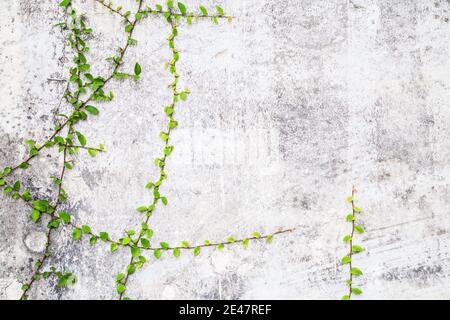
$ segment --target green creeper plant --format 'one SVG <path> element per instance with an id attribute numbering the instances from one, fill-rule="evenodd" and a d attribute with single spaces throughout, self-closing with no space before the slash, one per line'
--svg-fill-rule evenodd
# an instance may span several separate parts
<path id="1" fill-rule="evenodd" d="M 354 278 L 364 275 L 360 268 L 354 266 L 353 262 L 353 258 L 356 254 L 360 253 L 365 250 L 362 246 L 355 244 L 355 234 L 364 234 L 364 228 L 357 223 L 357 216 L 362 213 L 362 209 L 356 205 L 354 200 L 357 190 L 352 186 L 352 195 L 347 198 L 347 201 L 351 204 L 352 208 L 352 212 L 346 216 L 346 221 L 351 224 L 351 233 L 344 236 L 343 240 L 348 246 L 348 254 L 343 257 L 341 261 L 342 265 L 348 265 L 349 274 L 349 278 L 346 282 L 348 289 L 348 293 L 342 297 L 342 300 L 350 300 L 353 294 L 356 295 L 361 295 L 363 291 L 359 288 L 354 286 Z"/>
<path id="2" fill-rule="evenodd" d="M 233 17 L 225 15 L 222 7 L 216 6 L 216 13 L 210 14 L 204 6 L 200 6 L 198 14 L 191 11 L 181 2 L 167 1 L 164 5 L 146 6 L 143 0 L 136 0 L 137 10 L 133 13 L 104 0 L 93 0 L 121 18 L 126 36 L 126 42 L 116 50 L 114 54 L 106 58 L 111 64 L 111 71 L 106 75 L 93 75 L 88 59 L 89 53 L 88 43 L 93 37 L 93 30 L 88 25 L 88 20 L 86 14 L 79 14 L 72 4 L 72 0 L 58 0 L 59 5 L 64 11 L 66 19 L 57 24 L 67 36 L 67 41 L 73 52 L 73 64 L 66 79 L 67 85 L 62 99 L 71 107 L 70 113 L 58 115 L 59 121 L 49 138 L 40 143 L 30 139 L 24 142 L 29 148 L 29 155 L 20 164 L 0 170 L 0 186 L 5 194 L 13 199 L 22 201 L 29 207 L 31 220 L 35 223 L 45 223 L 47 227 L 45 251 L 36 262 L 33 276 L 22 286 L 23 292 L 21 299 L 28 299 L 31 288 L 40 280 L 55 276 L 59 286 L 73 285 L 76 281 L 75 275 L 69 271 L 59 271 L 53 266 L 49 265 L 49 259 L 52 255 L 53 238 L 63 224 L 71 229 L 74 242 L 88 236 L 90 244 L 94 245 L 100 241 L 109 245 L 112 252 L 122 249 L 130 250 L 130 261 L 125 271 L 116 276 L 116 288 L 120 299 L 130 299 L 124 296 L 130 276 L 145 265 L 149 258 L 144 255 L 151 252 L 153 258 L 158 259 L 166 252 L 171 252 L 174 257 L 179 257 L 183 251 L 190 251 L 197 257 L 203 248 L 216 248 L 221 251 L 225 246 L 241 244 L 246 249 L 251 241 L 272 241 L 273 236 L 293 231 L 293 229 L 281 229 L 266 236 L 254 231 L 249 237 L 236 240 L 231 236 L 221 242 L 211 242 L 207 239 L 201 244 L 190 245 L 186 240 L 177 246 L 170 246 L 167 241 L 155 246 L 150 243 L 154 232 L 149 226 L 150 218 L 160 204 L 168 206 L 168 198 L 160 193 L 160 188 L 167 179 L 166 168 L 166 161 L 175 149 L 170 142 L 171 133 L 179 126 L 175 114 L 177 104 L 186 101 L 190 93 L 189 89 L 178 89 L 179 74 L 176 67 L 181 55 L 175 46 L 179 25 L 183 20 L 189 25 L 200 19 L 209 19 L 215 24 L 224 19 L 231 22 Z M 63 209 L 68 199 L 68 195 L 64 188 L 64 182 L 68 173 L 76 165 L 74 156 L 81 151 L 86 151 L 92 158 L 105 151 L 104 145 L 89 146 L 87 137 L 78 129 L 77 125 L 99 115 L 100 111 L 94 104 L 99 101 L 111 101 L 115 98 L 112 91 L 107 92 L 108 84 L 114 80 L 121 81 L 128 79 L 139 80 L 143 71 L 139 63 L 135 61 L 133 70 L 124 70 L 124 60 L 129 47 L 137 45 L 139 41 L 132 36 L 140 21 L 151 16 L 162 17 L 167 21 L 170 31 L 168 42 L 172 55 L 166 66 L 173 78 L 170 84 L 172 99 L 164 109 L 167 119 L 167 127 L 159 134 L 164 144 L 161 154 L 154 162 L 159 169 L 159 176 L 156 180 L 148 182 L 146 187 L 151 193 L 151 200 L 149 204 L 138 207 L 137 211 L 143 214 L 143 220 L 138 231 L 128 228 L 121 239 L 112 239 L 107 231 L 96 232 L 88 225 L 74 223 L 71 214 Z M 55 199 L 33 195 L 20 180 L 11 179 L 19 170 L 26 170 L 30 168 L 34 159 L 42 156 L 46 149 L 56 149 L 61 155 L 59 175 L 49 177 L 57 190 Z"/>

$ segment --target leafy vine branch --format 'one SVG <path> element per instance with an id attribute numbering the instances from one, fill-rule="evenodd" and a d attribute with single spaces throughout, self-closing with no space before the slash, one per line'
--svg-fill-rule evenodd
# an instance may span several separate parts
<path id="1" fill-rule="evenodd" d="M 351 234 L 345 235 L 343 241 L 348 244 L 349 251 L 347 255 L 343 257 L 341 261 L 343 265 L 348 264 L 349 268 L 349 278 L 346 282 L 348 289 L 348 294 L 343 296 L 341 300 L 351 300 L 352 294 L 357 295 L 362 295 L 362 290 L 354 286 L 354 277 L 358 277 L 364 274 L 359 268 L 355 267 L 352 260 L 354 255 L 364 251 L 363 247 L 355 244 L 354 239 L 356 233 L 361 234 L 365 232 L 364 228 L 357 224 L 357 214 L 359 214 L 363 211 L 360 207 L 356 206 L 354 200 L 357 191 L 354 186 L 352 189 L 352 195 L 347 198 L 347 200 L 352 206 L 352 213 L 347 215 L 346 221 L 351 223 Z"/>
<path id="2" fill-rule="evenodd" d="M 205 17 L 217 24 L 222 18 L 231 22 L 233 17 L 225 15 L 222 7 L 216 6 L 216 14 L 210 14 L 204 6 L 200 6 L 198 14 L 188 11 L 185 5 L 180 2 L 167 1 L 165 6 L 157 5 L 153 8 L 145 5 L 143 0 L 137 0 L 137 11 L 133 14 L 113 5 L 110 1 L 93 0 L 122 18 L 127 42 L 117 49 L 116 54 L 106 58 L 112 65 L 111 71 L 107 76 L 93 75 L 88 60 L 89 47 L 88 42 L 92 37 L 93 30 L 88 27 L 86 15 L 77 13 L 71 0 L 61 0 L 58 5 L 64 9 L 66 20 L 57 24 L 67 35 L 68 43 L 72 49 L 74 56 L 67 80 L 57 79 L 68 83 L 62 98 L 73 108 L 70 114 L 59 114 L 59 124 L 55 126 L 53 133 L 41 143 L 26 139 L 25 144 L 29 146 L 29 154 L 24 161 L 15 166 L 7 167 L 0 171 L 0 185 L 3 189 L 3 193 L 15 200 L 21 200 L 30 208 L 32 221 L 36 223 L 46 223 L 47 227 L 45 250 L 41 258 L 36 261 L 33 274 L 28 282 L 24 284 L 21 299 L 28 299 L 31 288 L 40 280 L 53 276 L 57 278 L 59 286 L 73 285 L 77 278 L 70 272 L 57 271 L 56 267 L 48 266 L 48 258 L 52 256 L 52 238 L 63 223 L 72 229 L 72 236 L 75 241 L 88 235 L 90 244 L 94 245 L 100 240 L 109 244 L 111 252 L 124 248 L 130 249 L 130 260 L 125 271 L 116 277 L 116 288 L 120 299 L 130 299 L 124 296 L 129 278 L 149 261 L 142 252 L 151 251 L 156 259 L 160 258 L 164 252 L 171 251 L 174 257 L 179 257 L 182 251 L 191 250 L 195 256 L 199 255 L 202 248 L 212 247 L 220 250 L 228 245 L 241 244 L 246 248 L 251 241 L 271 241 L 274 236 L 292 232 L 294 229 L 281 229 L 271 234 L 263 235 L 254 231 L 251 236 L 237 240 L 230 236 L 224 242 L 212 242 L 205 240 L 203 244 L 193 245 L 184 240 L 180 246 L 171 246 L 166 242 L 162 242 L 157 246 L 153 246 L 150 241 L 154 231 L 148 227 L 149 220 L 159 204 L 168 205 L 167 197 L 160 194 L 161 187 L 167 178 L 166 170 L 166 160 L 173 152 L 174 146 L 170 144 L 171 133 L 179 126 L 175 118 L 176 104 L 185 101 L 190 93 L 189 89 L 180 90 L 178 87 L 179 75 L 177 71 L 177 63 L 180 57 L 175 41 L 178 35 L 178 23 L 183 19 L 189 24 Z M 85 149 L 92 158 L 105 151 L 103 143 L 97 147 L 87 146 L 87 137 L 77 129 L 78 122 L 87 121 L 92 116 L 97 116 L 101 113 L 93 104 L 97 101 L 111 101 L 114 97 L 113 91 L 105 92 L 110 81 L 131 78 L 136 81 L 140 79 L 142 69 L 139 63 L 135 63 L 133 73 L 123 71 L 124 59 L 129 47 L 137 45 L 138 41 L 133 38 L 134 31 L 139 22 L 151 15 L 164 17 L 168 23 L 171 31 L 167 41 L 172 53 L 170 61 L 166 65 L 173 78 L 169 86 L 172 91 L 172 101 L 163 109 L 168 118 L 166 129 L 159 134 L 163 144 L 162 155 L 155 159 L 155 164 L 159 169 L 159 177 L 145 186 L 152 194 L 150 203 L 136 208 L 144 216 L 139 230 L 128 230 L 121 239 L 112 239 L 106 231 L 94 232 L 90 226 L 74 224 L 70 213 L 60 209 L 68 201 L 68 195 L 64 188 L 64 182 L 68 172 L 73 169 L 75 162 L 74 155 Z M 50 177 L 56 188 L 56 197 L 52 201 L 46 197 L 35 197 L 24 187 L 22 181 L 10 178 L 19 170 L 26 170 L 31 166 L 32 160 L 41 156 L 44 150 L 56 148 L 62 157 L 58 175 Z"/>

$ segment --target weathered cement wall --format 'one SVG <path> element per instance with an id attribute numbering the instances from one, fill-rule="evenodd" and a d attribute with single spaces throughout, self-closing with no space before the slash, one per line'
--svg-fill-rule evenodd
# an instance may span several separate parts
<path id="1" fill-rule="evenodd" d="M 199 258 L 187 253 L 177 260 L 168 255 L 131 278 L 128 294 L 135 298 L 252 299 L 256 298 L 297 299 L 339 299 L 345 291 L 346 268 L 339 267 L 339 260 L 346 250 L 341 240 L 350 227 L 343 221 L 350 208 L 345 200 L 353 184 L 359 189 L 358 202 L 365 211 L 362 222 L 367 231 L 360 241 L 368 250 L 355 259 L 366 274 L 359 280 L 366 299 L 410 299 L 427 298 L 450 299 L 450 29 L 448 0 L 313 0 L 211 0 L 202 2 L 211 8 L 216 2 L 237 19 L 217 26 L 205 21 L 180 27 L 179 36 L 181 87 L 189 87 L 192 93 L 177 115 L 181 126 L 173 133 L 175 151 L 166 168 L 170 178 L 163 191 L 169 197 L 169 206 L 158 210 L 151 220 L 157 242 L 165 240 L 173 244 L 185 239 L 195 242 L 245 236 L 256 230 L 267 233 L 279 227 L 298 227 L 296 232 L 274 239 L 273 245 L 253 244 L 246 250 L 234 246 L 221 251 L 203 250 Z M 126 60 L 130 69 L 137 60 L 143 67 L 142 81 L 112 82 L 116 100 L 100 106 L 102 115 L 81 128 L 92 143 L 104 143 L 108 152 L 93 159 L 80 153 L 76 168 L 70 172 L 65 186 L 71 198 L 67 207 L 78 224 L 89 223 L 96 231 L 107 230 L 117 239 L 125 228 L 138 228 L 141 218 L 133 209 L 149 201 L 144 184 L 158 173 L 151 163 L 162 147 L 157 135 L 165 124 L 163 109 L 171 95 L 166 88 L 171 78 L 163 66 L 170 55 L 165 40 L 171 31 L 161 18 L 147 18 L 137 29 L 138 46 L 131 49 Z M 71 56 L 60 30 L 51 26 L 63 16 L 54 1 L 0 0 L 0 167 L 18 163 L 26 154 L 24 139 L 40 139 L 50 133 L 57 113 L 68 107 L 58 106 L 65 85 L 47 78 L 65 79 Z M 114 276 L 124 268 L 130 256 L 126 250 L 110 254 L 107 245 L 90 246 L 86 241 L 73 243 L 70 228 L 59 234 L 51 263 L 75 272 L 80 282 L 71 290 L 54 289 L 54 283 L 41 282 L 30 298 L 69 299 L 109 299 L 115 297 Z M 0 298 L 18 299 L 22 282 L 31 276 L 32 259 L 37 259 L 45 246 L 44 227 L 31 223 L 27 207 L 2 196 L 0 200 Z M 93 64 L 103 74 L 109 69 L 105 59 L 123 39 L 121 21 L 90 0 L 76 1 L 79 8 L 88 14 L 98 42 L 91 44 Z M 57 154 L 52 153 L 33 163 L 24 182 L 42 197 L 52 195 L 49 176 L 56 173 Z M 127 8 L 135 8 L 135 1 L 115 1 Z M 188 5 L 199 5 L 199 0 L 184 1 Z"/>

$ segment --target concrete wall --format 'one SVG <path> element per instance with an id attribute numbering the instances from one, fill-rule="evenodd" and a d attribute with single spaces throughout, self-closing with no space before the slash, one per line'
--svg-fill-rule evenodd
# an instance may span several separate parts
<path id="1" fill-rule="evenodd" d="M 346 269 L 338 264 L 346 249 L 341 239 L 350 229 L 344 219 L 350 208 L 345 199 L 354 183 L 358 190 L 357 202 L 365 211 L 361 218 L 367 231 L 359 242 L 368 249 L 354 259 L 365 273 L 358 281 L 366 299 L 450 299 L 450 106 L 450 2 L 446 0 L 286 0 L 202 0 L 210 8 L 217 3 L 237 19 L 217 26 L 205 21 L 179 27 L 181 87 L 189 87 L 192 93 L 188 101 L 180 105 L 177 117 L 181 125 L 173 134 L 175 150 L 166 167 L 169 178 L 163 191 L 168 197 L 170 206 L 157 210 L 151 221 L 156 240 L 177 244 L 182 240 L 194 242 L 244 237 L 255 231 L 269 233 L 280 227 L 297 227 L 296 232 L 275 238 L 271 245 L 251 244 L 249 248 L 231 247 L 221 252 L 205 249 L 197 259 L 188 253 L 177 259 L 167 255 L 138 272 L 129 283 L 128 295 L 141 299 L 258 299 L 339 299 L 345 292 Z M 92 144 L 104 143 L 107 153 L 92 158 L 81 152 L 65 186 L 70 198 L 67 207 L 78 224 L 89 223 L 95 231 L 109 230 L 112 237 L 119 238 L 125 229 L 138 228 L 142 217 L 133 209 L 148 202 L 149 194 L 143 186 L 158 173 L 152 162 L 163 146 L 157 136 L 165 124 L 163 109 L 170 97 L 170 74 L 162 67 L 170 56 L 165 40 L 171 31 L 163 20 L 152 16 L 139 25 L 136 36 L 140 44 L 129 51 L 126 66 L 131 69 L 137 60 L 143 67 L 142 80 L 111 83 L 116 97 L 112 103 L 99 104 L 101 116 L 80 127 Z M 59 103 L 65 84 L 47 79 L 65 79 L 72 56 L 59 29 L 51 26 L 63 17 L 55 1 L 0 0 L 0 167 L 17 163 L 27 155 L 23 139 L 40 139 L 50 133 L 57 113 L 68 109 Z M 55 288 L 53 282 L 42 282 L 30 292 L 33 299 L 115 299 L 114 276 L 124 268 L 130 256 L 127 250 L 111 254 L 107 245 L 90 246 L 86 241 L 73 243 L 69 227 L 56 235 L 51 264 L 75 272 L 79 281 L 72 290 Z M 22 282 L 30 277 L 34 260 L 40 257 L 45 244 L 45 226 L 30 222 L 28 207 L 0 196 L 0 299 L 18 299 Z M 102 75 L 110 69 L 104 60 L 123 40 L 121 21 L 90 0 L 76 1 L 78 9 L 87 13 L 97 41 L 91 43 L 91 63 Z M 56 194 L 48 177 L 56 173 L 59 154 L 52 152 L 33 163 L 22 181 L 42 198 Z M 116 0 L 116 4 L 135 9 L 135 1 Z M 199 5 L 199 0 L 184 0 L 185 5 Z"/>

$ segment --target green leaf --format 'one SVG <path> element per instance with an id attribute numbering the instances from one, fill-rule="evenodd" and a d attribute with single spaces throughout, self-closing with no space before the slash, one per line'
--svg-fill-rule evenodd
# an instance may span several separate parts
<path id="1" fill-rule="evenodd" d="M 62 145 L 66 143 L 65 142 L 64 138 L 60 137 L 61 136 L 57 136 L 54 138 L 54 142 Z"/>
<path id="2" fill-rule="evenodd" d="M 342 300 L 350 300 L 350 297 L 348 295 L 344 295 L 342 298 Z"/>
<path id="3" fill-rule="evenodd" d="M 356 220 L 355 219 L 354 215 L 352 214 L 348 214 L 346 218 L 346 221 L 349 222 Z"/>
<path id="4" fill-rule="evenodd" d="M 168 203 L 168 201 L 166 197 L 161 197 L 161 200 L 164 205 L 167 205 Z"/>
<path id="5" fill-rule="evenodd" d="M 198 256 L 199 255 L 201 250 L 200 247 L 196 247 L 194 250 L 194 256 Z"/>
<path id="6" fill-rule="evenodd" d="M 148 207 L 144 206 L 141 206 L 136 209 L 138 212 L 144 212 L 148 211 Z"/>
<path id="7" fill-rule="evenodd" d="M 353 197 L 351 196 L 350 196 L 346 198 L 347 203 L 348 202 L 352 202 L 353 201 Z"/>
<path id="8" fill-rule="evenodd" d="M 173 250 L 173 254 L 175 257 L 179 257 L 181 252 L 182 251 L 178 248 L 174 248 Z"/>
<path id="9" fill-rule="evenodd" d="M 22 169 L 28 169 L 29 168 L 29 164 L 25 162 L 21 163 L 19 167 Z"/>
<path id="10" fill-rule="evenodd" d="M 125 32 L 130 33 L 133 29 L 133 25 L 129 24 L 126 26 L 125 27 Z"/>
<path id="11" fill-rule="evenodd" d="M 32 204 L 34 209 L 35 209 L 41 212 L 45 212 L 47 211 L 49 206 L 49 202 L 46 200 L 34 200 Z"/>
<path id="12" fill-rule="evenodd" d="M 179 2 L 177 4 L 180 11 L 182 15 L 185 15 L 186 13 L 186 7 L 183 3 Z"/>
<path id="13" fill-rule="evenodd" d="M 82 232 L 85 234 L 90 234 L 91 232 L 91 228 L 87 225 L 83 225 L 82 228 Z"/>
<path id="14" fill-rule="evenodd" d="M 160 258 L 162 253 L 161 250 L 157 249 L 154 251 L 154 255 L 156 259 L 159 259 Z"/>
<path id="15" fill-rule="evenodd" d="M 258 232 L 253 232 L 252 235 L 252 237 L 257 238 L 261 238 L 261 234 Z"/>
<path id="16" fill-rule="evenodd" d="M 116 249 L 117 251 L 119 246 L 118 243 L 113 242 L 112 244 L 111 242 L 110 251 L 112 252 L 116 251 Z"/>
<path id="17" fill-rule="evenodd" d="M 140 75 L 142 70 L 140 65 L 138 64 L 140 63 L 136 63 L 134 69 L 135 75 L 138 76 Z"/>
<path id="18" fill-rule="evenodd" d="M 360 234 L 364 233 L 364 228 L 361 226 L 355 226 L 354 229 L 355 227 L 355 231 L 356 231 Z"/>
<path id="19" fill-rule="evenodd" d="M 76 228 L 73 231 L 72 236 L 75 241 L 80 239 L 81 238 L 82 232 L 80 229 Z"/>
<path id="20" fill-rule="evenodd" d="M 71 163 L 67 162 L 65 162 L 64 165 L 66 168 L 70 170 L 73 169 L 73 165 Z"/>
<path id="21" fill-rule="evenodd" d="M 67 224 L 70 223 L 71 219 L 71 216 L 66 212 L 59 212 L 59 216 L 63 222 Z"/>
<path id="22" fill-rule="evenodd" d="M 169 137 L 169 135 L 167 133 L 163 132 L 162 133 L 161 131 L 160 136 L 163 141 L 168 141 Z"/>
<path id="23" fill-rule="evenodd" d="M 224 11 L 223 10 L 220 6 L 216 6 L 217 12 L 219 16 L 223 16 L 224 15 Z"/>
<path id="24" fill-rule="evenodd" d="M 69 280 L 65 277 L 60 277 L 58 281 L 58 286 L 62 287 L 67 285 L 67 280 Z"/>
<path id="25" fill-rule="evenodd" d="M 125 278 L 125 274 L 123 273 L 119 273 L 116 278 L 116 282 L 119 282 Z"/>
<path id="26" fill-rule="evenodd" d="M 351 258 L 348 256 L 344 256 L 341 261 L 342 264 L 347 264 L 351 262 Z"/>
<path id="27" fill-rule="evenodd" d="M 352 240 L 352 239 L 351 235 L 346 235 L 343 237 L 343 241 L 346 242 L 348 242 Z"/>
<path id="28" fill-rule="evenodd" d="M 100 232 L 100 239 L 103 241 L 107 241 L 109 238 L 109 236 L 107 232 Z"/>
<path id="29" fill-rule="evenodd" d="M 180 97 L 182 101 L 186 101 L 188 94 L 187 92 L 181 92 L 180 95 Z"/>
<path id="30" fill-rule="evenodd" d="M 174 148 L 173 146 L 165 146 L 164 150 L 164 154 L 167 156 L 168 156 L 173 152 Z"/>
<path id="31" fill-rule="evenodd" d="M 56 219 L 54 219 L 50 221 L 49 222 L 47 226 L 48 228 L 55 229 L 59 227 L 60 223 L 60 221 Z"/>
<path id="32" fill-rule="evenodd" d="M 174 108 L 170 107 L 166 107 L 165 109 L 165 113 L 169 116 L 171 116 L 174 112 Z"/>
<path id="33" fill-rule="evenodd" d="M 176 128 L 178 126 L 178 122 L 174 120 L 171 120 L 169 123 L 169 127 L 172 129 Z"/>
<path id="34" fill-rule="evenodd" d="M 129 237 L 124 238 L 120 239 L 120 243 L 123 245 L 129 245 L 127 244 L 131 243 L 132 239 Z"/>
<path id="35" fill-rule="evenodd" d="M 79 65 L 78 69 L 83 72 L 85 72 L 89 70 L 90 70 L 90 65 L 88 64 L 81 64 L 83 65 Z"/>
<path id="36" fill-rule="evenodd" d="M 77 131 L 76 133 L 77 135 L 78 140 L 82 146 L 85 146 L 87 142 L 85 137 L 81 133 Z"/>
<path id="37" fill-rule="evenodd" d="M 249 243 L 249 239 L 244 239 L 242 242 L 243 247 L 246 248 L 248 247 Z"/>
<path id="38" fill-rule="evenodd" d="M 364 251 L 364 248 L 358 245 L 353 245 L 352 248 L 352 252 L 357 253 Z"/>
<path id="39" fill-rule="evenodd" d="M 26 201 L 29 201 L 31 198 L 31 193 L 28 191 L 27 191 L 22 194 L 22 198 Z"/>
<path id="40" fill-rule="evenodd" d="M 140 240 L 143 247 L 146 249 L 150 248 L 150 241 L 148 239 L 142 238 Z"/>
<path id="41" fill-rule="evenodd" d="M 98 238 L 96 236 L 92 236 L 89 241 L 91 245 L 93 245 L 97 243 Z"/>
<path id="42" fill-rule="evenodd" d="M 222 243 L 221 243 L 217 245 L 217 249 L 220 251 L 224 248 L 224 244 Z"/>
<path id="43" fill-rule="evenodd" d="M 96 107 L 89 105 L 85 107 L 86 111 L 87 111 L 91 114 L 93 115 L 97 115 L 99 114 L 99 110 Z"/>
<path id="44" fill-rule="evenodd" d="M 32 212 L 31 217 L 33 222 L 37 222 L 39 220 L 40 216 L 40 212 L 37 210 L 36 209 L 32 210 Z"/>
<path id="45" fill-rule="evenodd" d="M 203 15 L 203 16 L 207 16 L 208 14 L 208 13 L 205 7 L 201 6 L 199 8 Z"/>
<path id="46" fill-rule="evenodd" d="M 351 270 L 351 274 L 357 276 L 359 276 L 363 275 L 362 271 L 358 268 L 354 267 Z"/>
<path id="47" fill-rule="evenodd" d="M 354 211 L 359 213 L 362 212 L 362 209 L 358 207 L 353 207 L 353 209 Z"/>
<path id="48" fill-rule="evenodd" d="M 362 294 L 362 290 L 358 288 L 352 288 L 351 290 L 353 294 L 357 295 L 361 295 Z"/>
<path id="49" fill-rule="evenodd" d="M 126 286 L 122 284 L 118 284 L 117 286 L 117 290 L 118 294 L 121 294 L 125 292 L 126 290 Z"/>
<path id="50" fill-rule="evenodd" d="M 130 264 L 127 269 L 127 270 L 128 275 L 131 275 L 135 273 L 136 269 L 136 268 L 134 264 Z"/>
<path id="51" fill-rule="evenodd" d="M 62 7 L 66 7 L 70 4 L 71 0 L 64 0 L 60 2 L 59 6 Z"/>
<path id="52" fill-rule="evenodd" d="M 131 247 L 131 250 L 130 248 L 132 256 L 135 258 L 139 257 L 140 253 L 140 248 L 136 247 Z"/>
<path id="53" fill-rule="evenodd" d="M 38 149 L 34 148 L 33 147 L 30 151 L 30 155 L 33 156 L 35 156 L 39 154 L 39 153 Z"/>
<path id="54" fill-rule="evenodd" d="M 15 191 L 19 191 L 21 187 L 21 185 L 19 181 L 16 181 L 13 186 L 13 190 Z"/>
<path id="55" fill-rule="evenodd" d="M 88 153 L 91 157 L 95 157 L 98 153 L 99 152 L 95 149 L 88 148 L 90 149 L 88 149 Z"/>
<path id="56" fill-rule="evenodd" d="M 161 242 L 160 245 L 162 249 L 167 250 L 168 250 L 170 246 L 169 245 L 167 242 Z"/>

